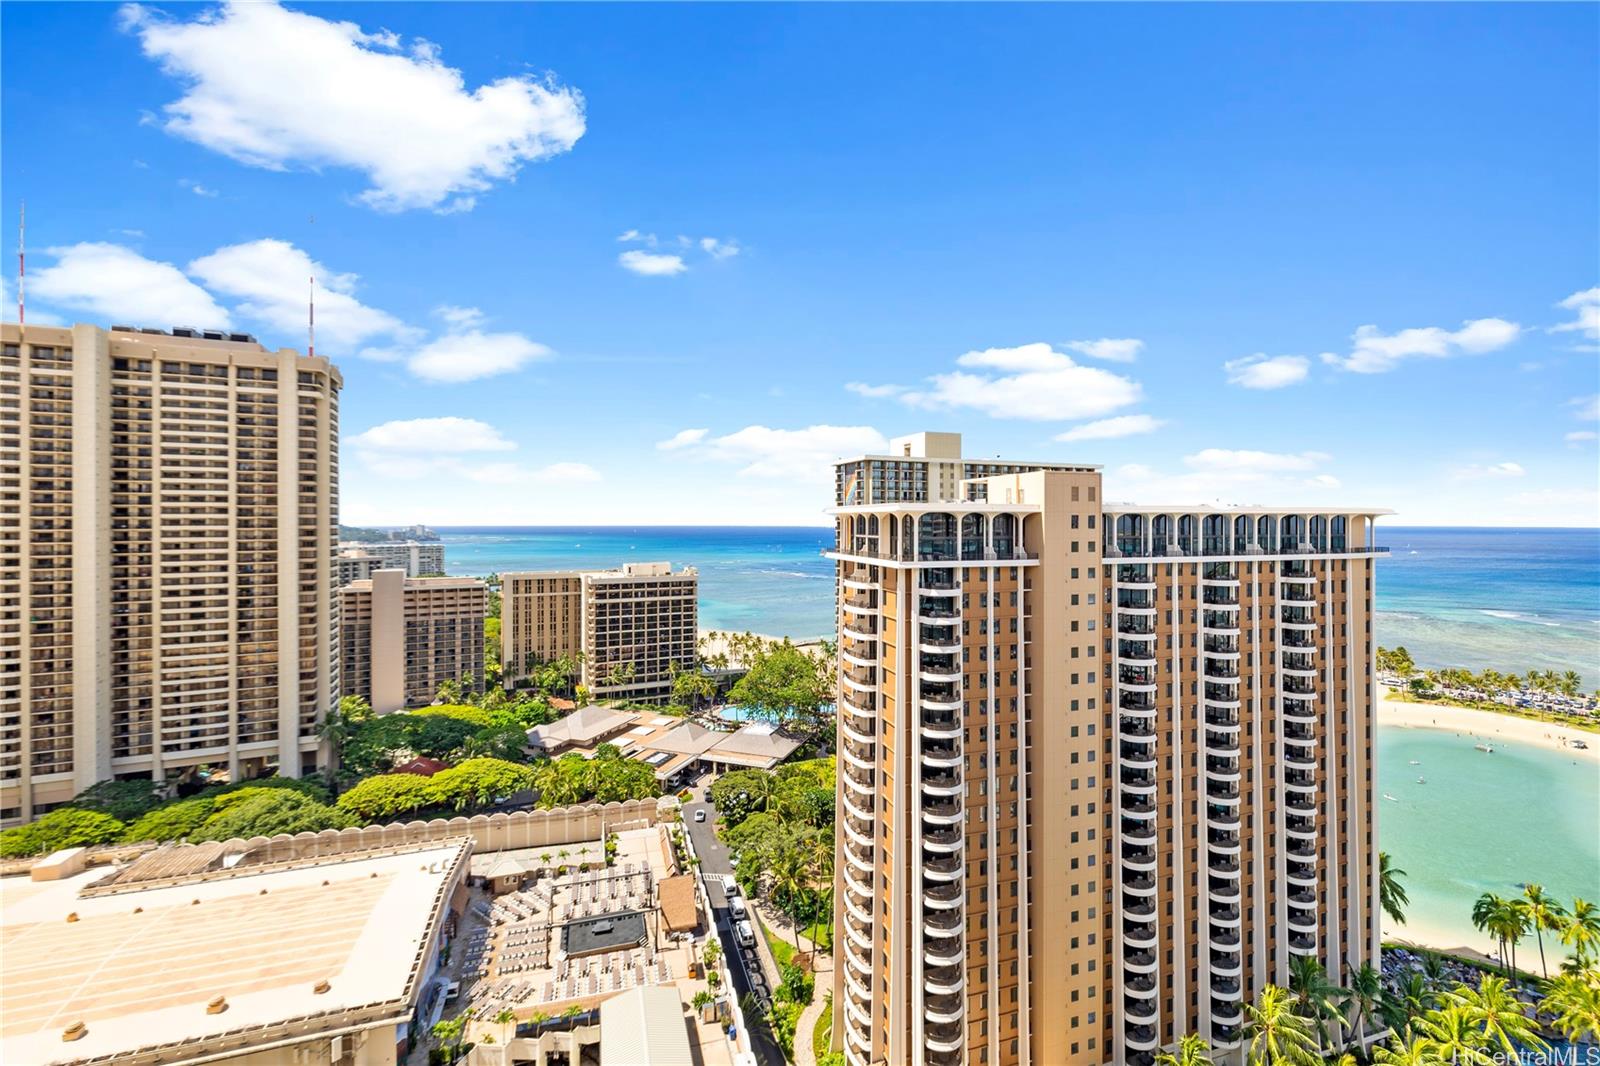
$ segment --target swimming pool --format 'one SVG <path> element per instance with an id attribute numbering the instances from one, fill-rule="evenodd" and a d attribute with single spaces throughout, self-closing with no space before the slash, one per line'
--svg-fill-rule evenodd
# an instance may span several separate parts
<path id="1" fill-rule="evenodd" d="M 766 720 L 761 714 L 749 708 L 735 704 L 727 704 L 717 710 L 717 715 L 724 720 L 743 724 L 754 721 L 762 721 Z M 831 714 L 835 708 L 831 703 L 820 708 L 823 712 Z"/>

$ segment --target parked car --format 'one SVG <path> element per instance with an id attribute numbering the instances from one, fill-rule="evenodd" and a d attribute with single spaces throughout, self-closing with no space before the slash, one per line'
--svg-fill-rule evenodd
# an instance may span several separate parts
<path id="1" fill-rule="evenodd" d="M 755 942 L 754 934 L 751 924 L 747 919 L 736 922 L 735 929 L 736 939 L 742 947 L 752 947 Z"/>
<path id="2" fill-rule="evenodd" d="M 748 916 L 748 912 L 744 900 L 737 896 L 730 896 L 727 900 L 729 907 L 736 919 L 743 919 Z"/>
<path id="3" fill-rule="evenodd" d="M 447 1003 L 453 1001 L 458 998 L 461 990 L 461 986 L 459 981 L 451 981 L 447 987 L 445 999 Z"/>
<path id="4" fill-rule="evenodd" d="M 707 817 L 706 812 L 703 808 L 701 809 L 697 809 L 694 815 L 694 821 L 698 823 L 704 823 Z"/>

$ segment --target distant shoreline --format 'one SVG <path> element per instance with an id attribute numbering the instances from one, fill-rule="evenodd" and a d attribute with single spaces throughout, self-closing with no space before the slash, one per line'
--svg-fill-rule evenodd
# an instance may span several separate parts
<path id="1" fill-rule="evenodd" d="M 1412 703 L 1380 697 L 1377 717 L 1378 725 L 1399 728 L 1416 728 L 1455 732 L 1479 742 L 1492 743 L 1496 739 L 1529 744 L 1600 764 L 1600 737 L 1586 731 L 1549 722 L 1441 703 Z M 1583 740 L 1588 747 L 1579 750 L 1561 741 Z"/>

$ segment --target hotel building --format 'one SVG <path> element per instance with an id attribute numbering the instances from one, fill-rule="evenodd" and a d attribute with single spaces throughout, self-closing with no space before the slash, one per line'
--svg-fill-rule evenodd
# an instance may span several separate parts
<path id="1" fill-rule="evenodd" d="M 225 765 L 236 778 L 271 768 L 294 777 L 318 762 L 317 722 L 338 697 L 335 568 L 339 372 L 326 360 L 266 349 L 246 335 L 180 330 L 31 327 L 0 326 L 0 825 L 29 820 L 101 779 L 149 776 L 158 779 L 200 764 Z"/>
<path id="2" fill-rule="evenodd" d="M 394 568 L 403 569 L 408 577 L 418 577 L 444 575 L 445 545 L 437 542 L 372 542 L 346 541 L 339 544 L 341 558 L 349 557 L 352 561 L 367 558 L 376 561 L 367 565 L 369 569 Z"/>
<path id="3" fill-rule="evenodd" d="M 472 691 L 483 691 L 485 664 L 485 623 L 489 592 L 484 582 L 468 578 L 410 578 L 400 569 L 377 569 L 369 579 L 355 581 L 341 589 L 342 694 L 362 696 L 380 714 L 431 703 L 442 682 L 466 679 Z"/>
<path id="4" fill-rule="evenodd" d="M 957 434 L 923 434 L 893 441 L 890 453 L 838 463 L 836 495 L 840 662 L 835 1038 L 851 1064 L 1144 1064 L 1187 1032 L 1200 1034 L 1224 1055 L 1239 1056 L 1242 1004 L 1268 983 L 1285 983 L 1294 956 L 1316 957 L 1337 981 L 1379 953 L 1372 753 L 1372 521 L 1382 510 L 1150 507 L 1105 503 L 1096 466 L 962 460 Z"/>
<path id="5" fill-rule="evenodd" d="M 673 668 L 692 669 L 696 662 L 698 577 L 695 568 L 672 570 L 669 562 L 631 563 L 612 570 L 502 573 L 503 662 L 508 683 L 527 676 L 535 664 L 583 654 L 581 680 L 592 699 L 619 699 L 665 703 L 670 697 Z"/>

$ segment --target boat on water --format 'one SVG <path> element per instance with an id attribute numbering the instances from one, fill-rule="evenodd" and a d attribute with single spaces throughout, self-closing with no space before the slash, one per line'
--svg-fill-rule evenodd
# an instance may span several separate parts
<path id="1" fill-rule="evenodd" d="M 1420 777 L 1416 780 L 1418 784 L 1426 784 L 1426 780 L 1425 777 L 1418 776 Z"/>
<path id="2" fill-rule="evenodd" d="M 1421 764 L 1419 760 L 1412 759 L 1414 760 L 1410 760 L 1409 764 L 1415 766 Z"/>
<path id="3" fill-rule="evenodd" d="M 1494 753 L 1494 748 L 1490 745 L 1481 743 L 1474 746 L 1476 750 L 1487 753 Z"/>
<path id="4" fill-rule="evenodd" d="M 1398 798 L 1388 793 L 1384 793 L 1383 796 L 1384 799 L 1390 801 L 1398 802 Z"/>

